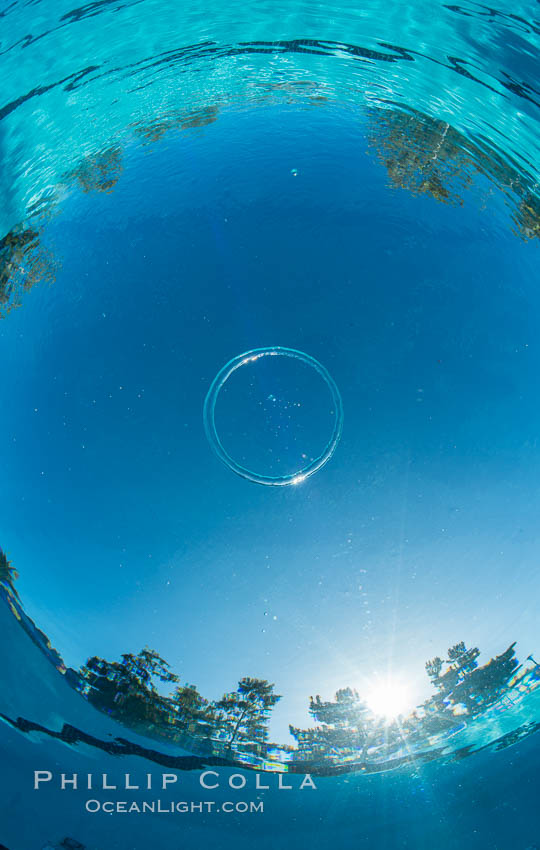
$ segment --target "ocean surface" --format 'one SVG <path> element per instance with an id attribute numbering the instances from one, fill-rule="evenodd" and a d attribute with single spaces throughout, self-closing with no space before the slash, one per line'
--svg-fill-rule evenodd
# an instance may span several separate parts
<path id="1" fill-rule="evenodd" d="M 360 5 L 280 0 L 258 4 L 101 0 L 77 6 L 67 0 L 0 0 L 0 470 L 0 850 L 142 850 L 148 848 L 365 848 L 369 850 L 534 850 L 540 847 L 537 801 L 540 784 L 539 510 L 540 20 L 538 3 L 366 2 Z"/>

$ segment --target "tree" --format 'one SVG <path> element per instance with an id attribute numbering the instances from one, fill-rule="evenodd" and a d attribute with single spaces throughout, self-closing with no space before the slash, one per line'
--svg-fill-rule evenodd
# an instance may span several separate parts
<path id="1" fill-rule="evenodd" d="M 13 592 L 18 595 L 14 587 L 14 581 L 18 576 L 18 574 L 2 549 L 0 547 L 0 582 L 9 588 Z"/>
<path id="2" fill-rule="evenodd" d="M 466 651 L 465 643 L 461 641 L 448 649 L 447 653 L 449 662 L 457 661 Z"/>
<path id="3" fill-rule="evenodd" d="M 509 686 L 509 681 L 516 671 L 519 665 L 514 651 L 515 643 L 513 643 L 500 655 L 492 659 L 486 664 L 478 668 L 475 661 L 473 669 L 466 669 L 461 681 L 455 686 L 450 695 L 451 702 L 464 704 L 471 715 L 475 715 L 483 711 L 500 697 Z"/>
<path id="4" fill-rule="evenodd" d="M 207 106 L 191 112 L 168 113 L 164 116 L 157 116 L 148 124 L 139 123 L 134 125 L 135 133 L 141 137 L 145 143 L 157 142 L 167 133 L 173 129 L 180 130 L 187 130 L 204 127 L 216 121 L 219 115 L 219 107 L 213 103 Z"/>
<path id="5" fill-rule="evenodd" d="M 282 697 L 273 693 L 274 685 L 265 680 L 250 677 L 246 677 L 240 680 L 236 691 L 226 694 L 216 703 L 219 724 L 228 737 L 227 743 L 228 749 L 241 740 L 248 743 L 260 745 L 267 740 L 268 730 L 267 725 L 272 708 Z"/>
<path id="6" fill-rule="evenodd" d="M 426 670 L 440 693 L 424 703 L 424 707 L 437 708 L 439 714 L 451 713 L 457 705 L 465 706 L 466 713 L 473 716 L 484 710 L 486 706 L 492 704 L 505 690 L 518 665 L 513 644 L 503 653 L 479 668 L 477 659 L 480 654 L 478 647 L 468 649 L 462 640 L 448 649 L 447 669 L 441 674 L 443 662 L 438 657 L 426 663 Z"/>
<path id="7" fill-rule="evenodd" d="M 451 692 L 453 688 L 477 667 L 477 658 L 480 653 L 478 648 L 467 649 L 465 643 L 461 641 L 448 649 L 448 659 L 445 663 L 439 656 L 425 663 L 426 672 L 433 684 L 443 696 Z M 448 666 L 444 673 L 441 673 L 444 663 Z"/>
<path id="8" fill-rule="evenodd" d="M 7 314 L 12 309 L 20 305 L 22 292 L 29 291 L 36 282 L 51 283 L 54 279 L 58 263 L 49 251 L 45 249 L 41 243 L 40 232 L 32 227 L 21 225 L 14 228 L 0 240 L 0 316 Z"/>
<path id="9" fill-rule="evenodd" d="M 476 174 L 483 174 L 514 204 L 513 219 L 521 236 L 526 240 L 540 237 L 540 201 L 536 185 L 531 185 L 530 179 L 495 152 L 477 144 L 447 123 L 411 109 L 376 109 L 371 112 L 372 117 L 370 143 L 387 172 L 392 185 L 406 190 L 415 195 L 427 195 L 440 202 L 463 204 L 465 190 L 474 185 Z"/>
<path id="10" fill-rule="evenodd" d="M 343 755 L 356 751 L 362 756 L 375 728 L 372 715 L 365 703 L 361 700 L 357 691 L 350 688 L 337 690 L 333 701 L 322 701 L 319 695 L 310 698 L 309 713 L 319 723 L 317 727 L 303 730 L 292 726 L 289 727 L 291 733 L 298 743 L 300 752 L 311 757 Z"/>
<path id="11" fill-rule="evenodd" d="M 97 707 L 130 722 L 137 723 L 145 722 L 155 725 L 165 725 L 170 719 L 170 700 L 158 693 L 154 679 L 164 682 L 178 682 L 178 678 L 170 669 L 168 663 L 161 658 L 156 651 L 146 647 L 137 654 L 122 654 L 120 662 L 110 662 L 95 656 L 88 659 L 86 663 L 81 669 L 81 674 L 88 686 L 88 698 Z"/>
<path id="12" fill-rule="evenodd" d="M 318 721 L 327 724 L 349 727 L 361 725 L 368 710 L 366 704 L 361 700 L 357 691 L 350 688 L 343 688 L 336 692 L 334 701 L 322 701 L 319 695 L 310 698 L 309 713 Z"/>
<path id="13" fill-rule="evenodd" d="M 170 665 L 163 659 L 159 655 L 156 651 L 145 647 L 136 656 L 132 654 L 126 654 L 122 655 L 122 662 L 129 674 L 139 679 L 146 684 L 151 683 L 152 678 L 157 678 L 163 682 L 171 682 L 176 683 L 179 679 L 170 669 Z"/>
<path id="14" fill-rule="evenodd" d="M 536 238 L 540 238 L 540 200 L 531 192 L 527 192 L 523 198 L 521 198 L 514 216 L 517 225 L 520 233 L 525 240 Z"/>
<path id="15" fill-rule="evenodd" d="M 431 660 L 426 662 L 425 667 L 428 677 L 435 683 L 439 676 L 442 669 L 443 661 L 440 657 L 436 656 L 435 658 Z"/>
<path id="16" fill-rule="evenodd" d="M 387 170 L 391 183 L 416 195 L 426 194 L 443 203 L 463 203 L 460 190 L 471 182 L 474 168 L 469 154 L 463 144 L 463 137 L 447 123 L 415 111 L 396 110 L 373 110 L 372 135 L 370 141 Z"/>
<path id="17" fill-rule="evenodd" d="M 458 671 L 460 679 L 469 674 L 478 667 L 477 659 L 481 651 L 477 648 L 467 649 L 464 642 L 462 641 L 448 649 L 448 660 L 452 665 L 454 669 Z"/>
<path id="18" fill-rule="evenodd" d="M 191 684 L 187 684 L 182 686 L 178 686 L 171 698 L 171 706 L 173 713 L 173 721 L 175 729 L 181 733 L 197 737 L 209 737 L 214 729 L 216 721 L 215 711 L 212 705 L 198 691 L 197 687 Z"/>
<path id="19" fill-rule="evenodd" d="M 75 168 L 65 176 L 68 181 L 75 181 L 84 193 L 97 192 L 112 192 L 123 171 L 121 148 L 113 146 L 94 154 L 84 157 Z"/>

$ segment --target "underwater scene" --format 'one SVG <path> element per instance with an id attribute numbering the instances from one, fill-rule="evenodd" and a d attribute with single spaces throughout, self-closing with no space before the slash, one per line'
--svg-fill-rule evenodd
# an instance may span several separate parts
<path id="1" fill-rule="evenodd" d="M 449 3 L 434 0 L 343 2 L 202 0 L 0 0 L 0 469 L 0 850 L 272 850 L 434 850 L 539 850 L 540 736 L 540 122 L 540 8 L 535 0 Z"/>

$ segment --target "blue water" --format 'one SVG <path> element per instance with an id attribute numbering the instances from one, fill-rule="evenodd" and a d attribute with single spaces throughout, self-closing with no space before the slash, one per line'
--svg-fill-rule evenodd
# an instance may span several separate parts
<path id="1" fill-rule="evenodd" d="M 0 844 L 9 850 L 282 846 L 531 850 L 540 844 L 535 804 L 538 793 L 538 510 L 539 236 L 538 19 L 536 4 L 364 3 L 360 9 L 334 3 L 171 4 L 158 0 L 84 4 L 0 3 L 0 358 L 0 459 L 4 484 L 0 496 L 0 567 L 1 689 Z M 148 646 L 165 658 L 183 686 L 194 682 L 213 713 L 209 737 L 199 723 L 171 734 L 171 682 L 157 680 L 145 705 L 170 707 L 166 723 L 118 688 L 114 701 L 106 695 L 115 667 L 96 684 L 83 666 L 95 655 L 111 664 Z M 320 374 L 295 359 L 266 357 L 241 366 L 221 391 L 215 409 L 217 433 L 233 464 L 221 463 L 205 433 L 203 403 L 220 368 L 241 353 L 275 346 L 301 351 L 328 370 L 343 406 L 343 431 L 333 443 L 340 411 Z M 273 683 L 278 700 L 258 728 L 227 726 L 217 709 L 246 675 Z M 343 688 L 353 688 L 368 705 L 367 735 L 309 713 L 310 694 L 332 704 Z M 180 813 L 89 813 L 85 801 L 158 800 L 212 802 L 215 811 Z M 152 790 L 84 789 L 87 773 L 122 781 L 128 771 L 135 781 L 155 777 Z M 459 641 L 480 649 L 475 673 L 446 655 Z M 264 802 L 264 811 L 225 813 L 223 802 Z M 440 655 L 448 679 L 428 679 L 424 662 Z M 296 474 L 332 445 L 331 457 L 306 479 Z M 200 790 L 203 770 L 218 770 L 220 788 Z M 325 746 L 309 748 L 302 733 L 316 726 Z M 79 774 L 79 790 L 60 790 L 61 774 Z M 52 779 L 33 791 L 35 770 L 51 771 Z M 179 782 L 158 792 L 162 772 L 173 772 Z M 503 652 L 515 642 L 515 661 L 502 671 Z M 246 777 L 246 789 L 230 791 L 230 774 Z M 305 774 L 311 774 L 318 788 L 299 788 Z M 260 486 L 285 476 L 288 486 Z M 270 789 L 256 789 L 256 772 Z"/>

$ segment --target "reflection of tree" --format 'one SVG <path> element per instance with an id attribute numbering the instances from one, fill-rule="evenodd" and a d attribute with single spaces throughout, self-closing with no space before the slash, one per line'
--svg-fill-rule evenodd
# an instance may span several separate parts
<path id="1" fill-rule="evenodd" d="M 480 653 L 478 649 L 467 650 L 464 643 L 461 642 L 448 649 L 448 654 L 447 669 L 442 676 L 441 673 L 444 662 L 438 657 L 425 663 L 426 670 L 432 682 L 441 694 L 449 694 L 456 685 L 463 681 L 465 677 L 473 671 L 477 666 L 476 660 Z"/>
<path id="2" fill-rule="evenodd" d="M 190 129 L 204 127 L 216 121 L 219 113 L 219 109 L 217 105 L 211 105 L 184 115 L 180 118 L 179 125 L 181 129 Z"/>
<path id="3" fill-rule="evenodd" d="M 531 193 L 529 191 L 520 201 L 514 216 L 517 225 L 520 233 L 526 239 L 540 238 L 540 199 Z"/>
<path id="4" fill-rule="evenodd" d="M 532 184 L 531 178 L 494 149 L 463 135 L 446 122 L 433 118 L 414 110 L 395 108 L 369 110 L 369 144 L 385 167 L 391 184 L 417 195 L 426 195 L 440 202 L 462 204 L 467 187 L 472 187 L 476 175 L 482 175 L 501 191 L 510 206 L 517 231 L 526 240 L 540 238 L 540 202 L 537 185 Z M 0 316 L 21 303 L 21 295 L 39 281 L 53 281 L 55 273 L 55 260 L 41 243 L 41 230 L 34 225 L 23 223 L 14 228 L 0 240 Z M 123 151 L 119 145 L 112 145 L 103 150 L 85 157 L 64 178 L 66 183 L 77 185 L 84 193 L 112 191 L 122 174 Z M 220 113 L 220 106 L 213 103 L 195 109 L 174 112 L 157 117 L 151 121 L 132 124 L 132 130 L 144 144 L 156 142 L 171 130 L 188 131 L 203 128 L 216 121 Z M 283 81 L 269 83 L 262 88 L 262 101 L 276 94 L 285 95 L 296 103 L 300 97 L 307 97 L 310 102 L 325 102 L 315 81 Z"/>
<path id="5" fill-rule="evenodd" d="M 51 283 L 55 277 L 58 261 L 41 243 L 42 227 L 25 223 L 14 228 L 0 240 L 0 317 L 15 307 L 20 306 L 22 294 L 39 282 Z M 84 192 L 108 192 L 114 188 L 122 172 L 122 150 L 118 147 L 111 147 L 103 151 L 83 159 L 76 168 L 67 175 L 66 180 L 75 183 Z"/>
<path id="6" fill-rule="evenodd" d="M 272 709 L 280 697 L 273 692 L 274 686 L 265 680 L 247 677 L 239 682 L 237 690 L 226 694 L 218 701 L 213 703 L 204 698 L 193 684 L 181 685 L 177 676 L 155 650 L 144 648 L 138 655 L 124 654 L 119 662 L 110 662 L 98 657 L 89 658 L 78 676 L 72 670 L 68 680 L 85 694 L 93 705 L 127 724 L 138 727 L 142 725 L 167 737 L 179 740 L 189 739 L 195 742 L 225 742 L 228 751 L 240 747 L 244 751 L 261 752 L 268 738 L 268 721 Z M 155 681 L 177 684 L 176 690 L 166 697 L 158 691 Z"/>
<path id="7" fill-rule="evenodd" d="M 363 750 L 369 738 L 369 710 L 356 691 L 349 688 L 338 690 L 333 701 L 322 701 L 319 695 L 310 698 L 309 712 L 319 725 L 305 730 L 290 726 L 290 732 L 297 742 L 301 752 L 317 755 L 340 752 L 341 754 Z"/>
<path id="8" fill-rule="evenodd" d="M 321 106 L 329 103 L 329 98 L 320 92 L 325 91 L 321 85 L 314 80 L 293 80 L 271 81 L 261 84 L 261 88 L 264 94 L 261 100 L 273 102 L 280 102 L 284 96 L 286 104 L 313 106 Z M 276 95 L 280 95 L 279 99 Z"/>
<path id="9" fill-rule="evenodd" d="M 460 182 L 466 184 L 471 183 L 471 160 L 463 146 L 461 137 L 448 123 L 397 110 L 375 110 L 372 114 L 371 142 L 381 160 L 387 169 L 392 184 L 416 194 L 427 194 L 439 201 L 463 203 L 456 186 Z"/>
<path id="10" fill-rule="evenodd" d="M 95 154 L 88 156 L 81 160 L 77 167 L 67 175 L 68 182 L 74 182 L 86 193 L 95 192 L 108 192 L 112 191 L 119 179 L 123 169 L 121 148 L 113 146 Z"/>
<path id="11" fill-rule="evenodd" d="M 217 721 L 216 712 L 213 705 L 199 693 L 195 685 L 187 684 L 177 687 L 171 699 L 171 706 L 174 729 L 180 734 L 194 737 L 209 738 L 215 729 Z"/>
<path id="12" fill-rule="evenodd" d="M 441 672 L 444 661 L 438 656 L 430 661 L 426 662 L 425 666 L 428 677 L 432 680 L 436 680 Z"/>
<path id="13" fill-rule="evenodd" d="M 281 697 L 273 693 L 274 685 L 265 680 L 249 677 L 245 677 L 239 682 L 237 690 L 226 694 L 215 704 L 219 713 L 218 718 L 219 726 L 226 736 L 228 750 L 241 739 L 253 744 L 262 744 L 267 740 L 268 734 L 267 725 L 271 710 Z"/>
<path id="14" fill-rule="evenodd" d="M 47 638 L 24 612 L 13 590 L 15 570 L 0 548 L 0 592 L 27 633 L 65 676 L 66 682 L 81 693 L 97 708 L 138 731 L 178 743 L 206 756 L 233 758 L 245 764 L 263 766 L 266 760 L 289 762 L 297 772 L 309 762 L 309 771 L 333 772 L 348 768 L 370 772 L 389 769 L 416 760 L 424 761 L 439 757 L 447 752 L 448 740 L 470 724 L 490 722 L 494 715 L 511 709 L 526 695 L 540 687 L 540 666 L 530 655 L 522 666 L 517 662 L 514 642 L 504 652 L 479 667 L 479 648 L 468 648 L 463 641 L 448 648 L 446 661 L 437 656 L 426 663 L 426 670 L 435 693 L 409 714 L 388 722 L 372 712 L 355 689 L 341 688 L 330 701 L 318 696 L 310 698 L 309 712 L 315 724 L 308 728 L 288 727 L 296 743 L 296 749 L 269 743 L 268 726 L 272 710 L 281 697 L 274 693 L 274 685 L 261 678 L 242 677 L 236 689 L 213 702 L 202 696 L 195 685 L 181 683 L 166 661 L 154 650 L 146 647 L 137 654 L 125 653 L 118 662 L 92 656 L 79 671 L 67 669 Z M 451 750 L 460 758 L 472 751 L 469 743 L 465 748 Z M 172 693 L 164 695 L 162 685 L 176 685 Z"/>
<path id="15" fill-rule="evenodd" d="M 332 701 L 324 702 L 318 697 L 310 699 L 309 712 L 319 724 L 310 729 L 289 728 L 298 745 L 298 759 L 319 762 L 344 763 L 352 761 L 378 763 L 406 757 L 429 748 L 435 740 L 443 739 L 462 728 L 465 716 L 471 721 L 481 716 L 492 706 L 496 705 L 520 682 L 525 689 L 536 686 L 540 677 L 533 671 L 527 670 L 520 679 L 515 678 L 519 668 L 513 644 L 503 653 L 478 668 L 479 649 L 469 649 L 461 642 L 448 649 L 448 661 L 436 657 L 426 663 L 426 670 L 437 692 L 409 715 L 387 724 L 371 713 L 355 691 L 348 689 L 339 690 Z"/>
<path id="16" fill-rule="evenodd" d="M 464 706 L 468 715 L 475 716 L 494 703 L 507 689 L 509 681 L 519 666 L 514 651 L 515 643 L 508 647 L 506 651 L 479 668 L 476 659 L 479 654 L 479 649 L 467 650 L 463 642 L 448 650 L 448 667 L 447 672 L 435 680 L 435 684 L 448 706 Z"/>
<path id="17" fill-rule="evenodd" d="M 158 141 L 167 133 L 172 130 L 185 130 L 205 127 L 217 120 L 219 113 L 219 107 L 213 103 L 209 105 L 189 112 L 180 112 L 170 115 L 163 116 L 149 123 L 141 123 L 134 126 L 134 132 L 146 142 L 154 142 Z"/>
<path id="18" fill-rule="evenodd" d="M 146 648 L 135 654 L 123 654 L 120 662 L 112 662 L 96 657 L 89 658 L 80 672 L 88 686 L 88 698 L 97 707 L 132 723 L 149 723 L 155 726 L 166 724 L 169 719 L 169 706 L 167 700 L 158 693 L 154 680 L 165 682 L 178 682 L 177 676 L 170 671 L 169 666 L 154 650 Z"/>
<path id="19" fill-rule="evenodd" d="M 18 575 L 11 563 L 2 549 L 0 547 L 0 583 L 4 585 L 17 595 L 17 592 L 14 587 L 14 582 Z"/>
<path id="20" fill-rule="evenodd" d="M 416 195 L 427 195 L 444 203 L 463 203 L 463 191 L 472 185 L 475 175 L 481 174 L 487 177 L 502 191 L 513 207 L 513 218 L 522 237 L 528 239 L 540 237 L 540 201 L 526 178 L 495 152 L 481 146 L 460 133 L 447 123 L 412 110 L 406 111 L 397 108 L 370 110 L 369 142 L 386 169 L 391 183 Z"/>
<path id="21" fill-rule="evenodd" d="M 38 282 L 53 282 L 57 265 L 52 256 L 41 244 L 39 230 L 29 226 L 20 226 L 11 230 L 7 235 L 0 240 L 0 316 L 8 313 L 11 309 L 20 305 L 21 294 L 29 290 Z"/>
<path id="22" fill-rule="evenodd" d="M 319 696 L 310 699 L 309 711 L 319 725 L 305 730 L 291 726 L 289 728 L 298 745 L 298 757 L 302 760 L 317 761 L 337 763 L 344 762 L 387 759 L 395 756 L 404 746 L 404 730 L 399 723 L 385 723 L 371 712 L 355 690 L 348 688 L 338 690 L 333 701 L 322 701 Z"/>

